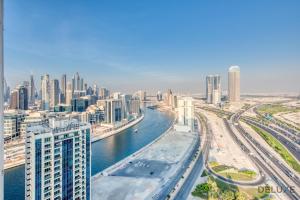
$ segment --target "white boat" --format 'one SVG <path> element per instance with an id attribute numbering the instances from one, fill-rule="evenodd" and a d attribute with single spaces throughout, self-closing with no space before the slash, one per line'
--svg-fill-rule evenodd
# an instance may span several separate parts
<path id="1" fill-rule="evenodd" d="M 138 131 L 138 129 L 136 129 L 135 128 L 134 133 L 137 133 Z"/>

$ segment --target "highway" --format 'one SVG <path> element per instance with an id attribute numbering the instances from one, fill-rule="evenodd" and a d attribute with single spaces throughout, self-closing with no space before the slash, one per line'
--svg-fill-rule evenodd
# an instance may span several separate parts
<path id="1" fill-rule="evenodd" d="M 272 118 L 270 121 L 283 129 L 292 134 L 296 136 L 299 136 L 300 135 L 299 131 L 297 131 L 295 127 L 292 128 L 287 125 L 283 123 L 279 120 L 275 118 Z M 255 113 L 263 118 L 267 118 L 266 117 L 257 111 L 257 107 L 261 106 L 262 105 L 258 105 L 254 107 L 253 110 Z"/>
<path id="2" fill-rule="evenodd" d="M 297 143 L 295 144 L 300 145 L 300 137 L 285 130 L 278 126 L 271 123 L 268 124 L 263 122 L 264 121 L 259 121 L 258 119 L 251 117 L 246 116 L 242 116 L 243 119 L 246 119 L 254 121 L 271 129 L 278 132 L 279 133 L 283 136 L 284 136 L 289 139 L 293 141 L 291 142 Z"/>
<path id="3" fill-rule="evenodd" d="M 290 186 L 294 186 L 295 183 L 297 185 L 295 189 L 299 188 L 299 178 L 296 176 L 291 174 L 291 171 L 284 165 L 279 161 L 269 152 L 263 147 L 253 138 L 244 130 L 238 122 L 240 115 L 245 111 L 242 111 L 232 116 L 231 121 L 231 125 L 236 127 L 236 128 L 241 134 L 248 143 L 249 146 L 254 150 L 257 155 L 258 156 L 249 155 L 256 160 L 256 162 L 278 185 L 284 188 L 286 188 L 286 194 L 292 199 L 300 199 L 300 195 L 298 193 L 294 193 L 287 189 L 289 185 Z M 267 161 L 266 157 L 272 161 L 274 165 L 270 165 L 269 161 Z M 229 128 L 230 127 L 229 122 L 226 120 L 228 124 Z M 245 144 L 241 147 L 245 148 Z M 250 151 L 250 150 L 246 147 L 248 150 L 250 154 Z M 285 175 L 287 177 L 282 177 Z"/>
<path id="4" fill-rule="evenodd" d="M 248 124 L 256 126 L 271 134 L 274 137 L 289 150 L 298 161 L 300 161 L 300 150 L 297 144 L 296 144 L 285 137 L 281 135 L 281 134 L 274 130 L 260 123 L 250 119 L 244 118 L 244 119 Z"/>
<path id="5" fill-rule="evenodd" d="M 206 130 L 206 135 L 205 142 L 203 146 L 203 150 L 197 160 L 192 170 L 182 186 L 175 196 L 174 200 L 178 200 L 187 199 L 188 196 L 191 192 L 193 188 L 193 186 L 195 182 L 200 175 L 201 170 L 203 167 L 204 162 L 206 163 L 208 156 L 210 146 L 211 142 L 211 137 L 213 135 L 207 132 L 210 132 L 207 125 L 207 121 L 203 119 L 200 119 L 201 117 L 199 116 L 199 121 L 201 121 L 201 127 L 205 126 L 205 128 L 202 128 L 202 131 Z"/>

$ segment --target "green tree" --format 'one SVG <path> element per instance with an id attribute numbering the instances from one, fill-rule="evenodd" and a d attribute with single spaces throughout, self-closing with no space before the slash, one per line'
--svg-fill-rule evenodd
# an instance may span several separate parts
<path id="1" fill-rule="evenodd" d="M 234 192 L 229 190 L 225 190 L 227 191 L 222 192 L 221 196 L 222 198 L 220 199 L 225 200 L 234 200 L 235 198 Z"/>
<path id="2" fill-rule="evenodd" d="M 247 195 L 245 193 L 241 192 L 237 192 L 235 193 L 236 199 L 237 200 L 247 200 Z"/>
<path id="3" fill-rule="evenodd" d="M 214 199 L 218 198 L 220 190 L 217 184 L 213 178 L 211 177 L 210 177 L 207 182 L 209 186 L 208 198 L 210 199 Z"/>

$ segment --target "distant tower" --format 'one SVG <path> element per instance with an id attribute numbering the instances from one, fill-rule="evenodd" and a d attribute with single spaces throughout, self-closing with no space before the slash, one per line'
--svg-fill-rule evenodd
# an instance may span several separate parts
<path id="1" fill-rule="evenodd" d="M 83 90 L 84 90 L 84 79 L 82 77 L 80 80 L 80 88 L 78 89 Z"/>
<path id="2" fill-rule="evenodd" d="M 189 132 L 194 130 L 194 105 L 193 98 L 189 97 L 180 97 L 178 100 L 177 124 L 175 125 L 175 129 L 179 131 Z"/>
<path id="3" fill-rule="evenodd" d="M 23 110 L 28 110 L 28 101 L 29 97 L 28 99 L 29 95 L 28 97 L 28 91 L 27 87 L 23 86 L 20 86 L 16 89 L 18 89 L 18 109 Z"/>
<path id="4" fill-rule="evenodd" d="M 75 90 L 80 90 L 80 81 L 81 83 L 80 77 L 78 72 L 76 72 L 75 77 Z"/>
<path id="5" fill-rule="evenodd" d="M 228 75 L 228 98 L 229 102 L 236 102 L 240 101 L 240 68 L 237 66 L 232 66 L 229 68 Z"/>
<path id="6" fill-rule="evenodd" d="M 30 104 L 33 105 L 35 101 L 35 88 L 34 79 L 33 75 L 30 75 Z"/>
<path id="7" fill-rule="evenodd" d="M 68 105 L 71 105 L 71 101 L 73 96 L 72 85 L 72 83 L 70 82 L 67 83 L 66 96 L 66 102 L 64 102 Z"/>
<path id="8" fill-rule="evenodd" d="M 214 104 L 219 104 L 221 101 L 221 87 L 220 76 L 218 75 L 210 75 L 206 77 L 206 95 L 207 103 Z"/>
<path id="9" fill-rule="evenodd" d="M 59 81 L 56 79 L 52 80 L 51 79 L 50 92 L 50 107 L 52 108 L 58 104 L 59 102 Z"/>
<path id="10" fill-rule="evenodd" d="M 10 109 L 17 109 L 19 108 L 19 104 L 18 102 L 19 96 L 18 92 L 20 92 L 16 89 L 15 89 L 11 91 L 10 98 Z"/>
<path id="11" fill-rule="evenodd" d="M 66 74 L 63 74 L 61 78 L 61 96 L 60 103 L 65 103 L 66 94 L 67 80 Z"/>
<path id="12" fill-rule="evenodd" d="M 50 96 L 50 89 L 49 76 L 50 75 L 46 74 L 45 75 L 41 77 L 41 93 L 42 99 L 41 97 L 42 103 L 41 105 L 43 110 L 49 110 Z"/>

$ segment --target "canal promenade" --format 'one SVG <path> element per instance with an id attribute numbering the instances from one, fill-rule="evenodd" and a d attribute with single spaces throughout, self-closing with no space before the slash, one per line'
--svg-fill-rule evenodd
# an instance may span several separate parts
<path id="1" fill-rule="evenodd" d="M 127 123 L 115 128 L 111 128 L 113 129 L 105 132 L 99 133 L 96 132 L 92 134 L 92 143 L 97 141 L 111 136 L 119 133 L 135 125 L 144 119 L 144 114 L 142 114 L 142 115 L 133 120 L 132 120 L 128 122 Z"/>

